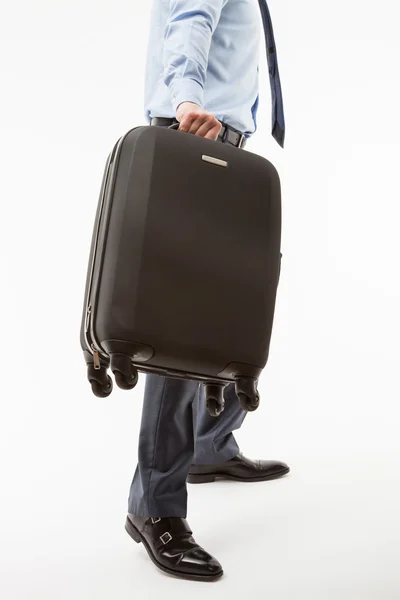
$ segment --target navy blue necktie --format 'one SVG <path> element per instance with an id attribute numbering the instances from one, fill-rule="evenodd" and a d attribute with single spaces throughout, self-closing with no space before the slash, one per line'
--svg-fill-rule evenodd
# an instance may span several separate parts
<path id="1" fill-rule="evenodd" d="M 285 126 L 282 95 L 277 59 L 276 49 L 271 19 L 268 6 L 266 0 L 258 0 L 261 12 L 266 42 L 267 56 L 271 89 L 272 111 L 272 135 L 279 145 L 283 148 L 284 144 L 285 130 Z"/>

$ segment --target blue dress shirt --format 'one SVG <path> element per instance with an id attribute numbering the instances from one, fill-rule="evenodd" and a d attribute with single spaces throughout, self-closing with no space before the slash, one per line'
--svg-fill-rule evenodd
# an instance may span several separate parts
<path id="1" fill-rule="evenodd" d="M 259 53 L 262 31 L 262 22 L 258 0 L 153 0 L 147 52 L 145 88 L 145 117 L 149 123 L 152 117 L 175 117 L 178 105 L 185 101 L 195 102 L 213 114 L 217 118 L 244 133 L 248 137 L 256 131 L 259 94 Z"/>

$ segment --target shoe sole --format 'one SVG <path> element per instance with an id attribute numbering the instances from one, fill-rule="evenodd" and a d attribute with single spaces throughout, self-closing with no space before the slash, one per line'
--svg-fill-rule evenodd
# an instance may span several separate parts
<path id="1" fill-rule="evenodd" d="M 192 484 L 205 483 L 213 482 L 219 480 L 229 480 L 243 482 L 256 482 L 272 480 L 282 477 L 290 472 L 290 467 L 275 474 L 257 477 L 252 477 L 246 478 L 224 474 L 212 473 L 214 474 L 189 474 L 187 478 L 187 482 Z"/>
<path id="2" fill-rule="evenodd" d="M 126 518 L 125 529 L 132 539 L 137 543 L 143 543 L 144 546 L 151 560 L 159 569 L 168 574 L 183 579 L 199 581 L 214 581 L 220 578 L 223 574 L 222 570 L 216 574 L 212 575 L 204 575 L 204 576 L 175 571 L 164 566 L 158 562 L 145 538 L 141 534 L 138 529 L 134 526 L 128 517 Z"/>

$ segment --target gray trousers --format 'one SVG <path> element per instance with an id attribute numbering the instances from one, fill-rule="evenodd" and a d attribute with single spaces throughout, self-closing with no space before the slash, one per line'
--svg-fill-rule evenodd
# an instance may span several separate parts
<path id="1" fill-rule="evenodd" d="M 178 517 L 185 518 L 187 514 L 187 495 L 186 480 L 191 464 L 216 464 L 232 458 L 238 453 L 239 449 L 232 432 L 240 427 L 247 413 L 241 407 L 236 396 L 234 383 L 225 387 L 225 409 L 219 418 L 211 417 L 206 410 L 203 385 L 194 381 L 174 379 L 148 374 L 146 378 L 145 391 L 139 440 L 138 462 L 130 490 L 128 505 L 128 512 L 139 516 L 160 517 Z"/>

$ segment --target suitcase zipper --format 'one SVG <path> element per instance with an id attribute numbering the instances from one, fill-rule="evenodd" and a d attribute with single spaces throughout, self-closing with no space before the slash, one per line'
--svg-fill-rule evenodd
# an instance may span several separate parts
<path id="1" fill-rule="evenodd" d="M 87 308 L 86 312 L 85 325 L 85 329 L 86 335 L 89 331 L 89 326 L 91 311 L 91 306 L 90 304 Z"/>
<path id="2" fill-rule="evenodd" d="M 96 370 L 100 370 L 101 366 L 100 358 L 99 357 L 99 353 L 96 349 L 93 343 L 91 346 L 92 352 L 93 350 L 94 368 Z"/>
<path id="3" fill-rule="evenodd" d="M 85 333 L 86 343 L 89 350 L 93 356 L 93 362 L 95 370 L 100 370 L 101 366 L 100 357 L 100 352 L 96 347 L 92 340 L 92 336 L 90 330 L 90 323 L 91 319 L 92 309 L 91 305 L 89 305 L 86 312 L 85 325 Z"/>

